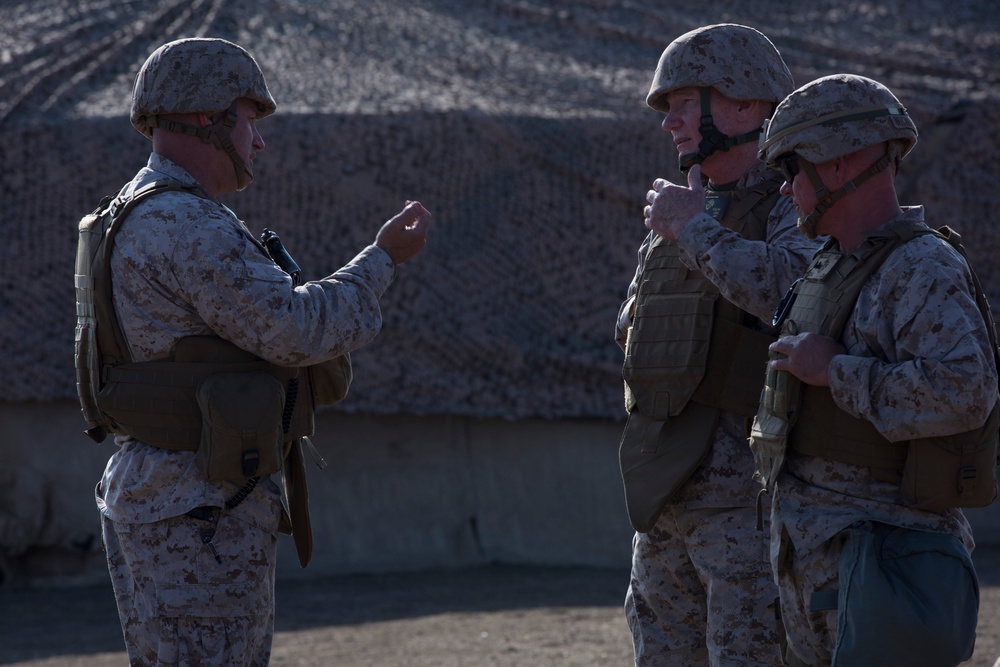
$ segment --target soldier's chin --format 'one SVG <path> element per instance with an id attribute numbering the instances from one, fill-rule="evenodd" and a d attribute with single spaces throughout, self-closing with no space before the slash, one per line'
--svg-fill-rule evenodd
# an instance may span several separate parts
<path id="1" fill-rule="evenodd" d="M 254 179 L 254 174 L 250 169 L 244 168 L 243 170 L 242 177 L 238 179 L 236 191 L 242 191 L 252 183 Z"/>

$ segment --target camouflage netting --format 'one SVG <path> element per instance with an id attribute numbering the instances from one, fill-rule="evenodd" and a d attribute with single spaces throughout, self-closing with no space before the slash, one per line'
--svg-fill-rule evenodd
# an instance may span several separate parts
<path id="1" fill-rule="evenodd" d="M 866 3 L 829 0 L 790 18 L 787 3 L 701 2 L 701 13 L 603 1 L 418 0 L 403 4 L 388 1 L 264 0 L 232 7 L 221 0 L 144 2 L 47 0 L 4 3 L 0 11 L 0 158 L 3 200 L 0 287 L 0 401 L 45 401 L 73 397 L 72 346 L 74 319 L 72 270 L 77 219 L 127 180 L 145 161 L 150 144 L 129 126 L 127 110 L 131 79 L 146 55 L 163 42 L 183 36 L 220 36 L 244 45 L 258 58 L 279 110 L 259 125 L 267 145 L 256 164 L 257 181 L 246 191 L 226 199 L 253 231 L 276 229 L 309 277 L 323 276 L 348 260 L 407 199 L 419 199 L 434 213 L 434 227 L 425 252 L 405 266 L 384 300 L 385 326 L 377 341 L 354 356 L 356 381 L 342 410 L 512 418 L 621 418 L 621 351 L 612 341 L 616 311 L 633 272 L 642 227 L 643 196 L 654 176 L 677 177 L 674 151 L 644 99 L 659 53 L 673 37 L 705 23 L 734 21 L 760 28 L 781 49 L 798 84 L 837 71 L 854 71 L 887 83 L 914 115 L 923 136 L 900 178 L 905 201 L 926 203 L 931 225 L 949 224 L 962 232 L 992 301 L 1000 303 L 1000 269 L 994 260 L 1000 236 L 993 223 L 999 178 L 1000 22 L 993 0 L 975 0 L 957 8 L 923 0 L 889 12 Z"/>

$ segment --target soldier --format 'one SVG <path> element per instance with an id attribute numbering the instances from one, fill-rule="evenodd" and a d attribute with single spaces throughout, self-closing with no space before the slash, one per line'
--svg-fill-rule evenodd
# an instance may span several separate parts
<path id="1" fill-rule="evenodd" d="M 782 178 L 756 158 L 759 130 L 778 102 L 793 89 L 791 75 L 773 44 L 759 31 L 742 25 L 722 24 L 699 28 L 677 38 L 662 53 L 647 99 L 648 106 L 665 114 L 661 127 L 671 135 L 689 184 L 686 188 L 657 178 L 648 194 L 644 217 L 650 232 L 639 248 L 637 270 L 619 314 L 616 339 L 625 352 L 625 398 L 629 416 L 619 450 L 629 516 L 634 529 L 632 574 L 624 608 L 632 632 L 636 665 L 776 665 L 779 661 L 774 606 L 777 595 L 767 563 L 767 532 L 756 523 L 764 508 L 755 508 L 756 488 L 751 479 L 753 460 L 745 442 L 749 419 L 757 409 L 768 345 L 774 338 L 770 320 L 782 295 L 807 264 L 817 245 L 796 231 L 794 209 L 778 193 Z"/>
<path id="2" fill-rule="evenodd" d="M 771 559 L 780 590 L 780 608 L 789 644 L 788 664 L 814 666 L 921 665 L 943 667 L 957 665 L 972 655 L 978 609 L 978 585 L 970 554 L 974 544 L 969 524 L 958 507 L 982 506 L 995 498 L 998 398 L 993 324 L 980 287 L 953 233 L 937 234 L 925 225 L 922 206 L 901 207 L 894 186 L 899 163 L 916 143 L 917 129 L 901 103 L 883 84 L 860 76 L 840 74 L 818 79 L 793 92 L 777 108 L 762 143 L 761 157 L 784 172 L 783 194 L 794 201 L 804 233 L 831 237 L 787 299 L 780 338 L 772 345 L 765 392 L 750 438 L 762 482 L 774 486 Z"/>
<path id="3" fill-rule="evenodd" d="M 379 299 L 394 278 L 395 266 L 413 257 L 424 246 L 430 215 L 418 202 L 410 202 L 378 231 L 374 242 L 331 276 L 299 286 L 217 196 L 246 188 L 254 178 L 253 163 L 265 146 L 257 123 L 276 110 L 257 61 L 241 47 L 221 39 L 183 39 L 162 45 L 145 61 L 134 83 L 131 123 L 153 143 L 148 163 L 121 191 L 108 211 L 83 220 L 77 270 L 79 324 L 77 359 L 82 404 L 96 440 L 106 428 L 116 434 L 117 452 L 111 457 L 97 489 L 109 564 L 130 664 L 267 665 L 272 643 L 277 532 L 291 530 L 304 568 L 311 548 L 301 455 L 302 438 L 311 432 L 313 403 L 322 402 L 323 368 L 341 398 L 351 375 L 347 354 L 372 340 L 382 326 Z M 268 475 L 281 470 L 287 513 L 278 486 Z M 114 220 L 104 231 L 95 221 Z"/>

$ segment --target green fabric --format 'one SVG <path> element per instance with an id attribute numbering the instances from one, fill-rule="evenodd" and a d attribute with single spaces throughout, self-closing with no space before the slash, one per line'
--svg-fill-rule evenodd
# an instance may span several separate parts
<path id="1" fill-rule="evenodd" d="M 887 665 L 932 665 L 936 667 L 954 666 L 970 658 L 974 648 L 979 602 L 979 584 L 970 554 L 955 536 L 900 528 L 882 524 L 865 522 L 848 529 L 840 561 L 839 581 L 838 634 L 831 667 L 883 667 Z"/>

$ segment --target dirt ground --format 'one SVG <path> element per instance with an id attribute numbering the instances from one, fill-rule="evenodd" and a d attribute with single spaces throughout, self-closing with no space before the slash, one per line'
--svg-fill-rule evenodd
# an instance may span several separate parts
<path id="1" fill-rule="evenodd" d="M 271 665 L 280 666 L 390 667 L 517 666 L 622 666 L 631 664 L 631 643 L 620 607 L 628 579 L 627 570 L 493 566 L 477 569 L 278 581 L 276 634 Z M 100 667 L 126 665 L 112 592 L 109 585 L 66 588 L 0 590 L 0 665 L 24 667 Z M 976 652 L 966 667 L 992 667 L 1000 654 L 1000 546 L 976 549 L 975 559 L 983 590 Z"/>

